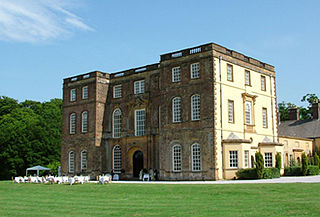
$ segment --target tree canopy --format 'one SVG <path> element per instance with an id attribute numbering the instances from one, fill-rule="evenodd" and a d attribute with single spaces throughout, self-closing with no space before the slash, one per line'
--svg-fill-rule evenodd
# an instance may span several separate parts
<path id="1" fill-rule="evenodd" d="M 9 179 L 13 176 L 20 175 L 24 175 L 26 168 L 39 164 L 44 165 L 53 164 L 60 161 L 61 128 L 62 122 L 62 99 L 53 99 L 48 102 L 39 102 L 27 100 L 18 104 L 18 101 L 8 97 L 0 97 L 0 160 L 1 166 L 0 175 L 0 179 Z"/>

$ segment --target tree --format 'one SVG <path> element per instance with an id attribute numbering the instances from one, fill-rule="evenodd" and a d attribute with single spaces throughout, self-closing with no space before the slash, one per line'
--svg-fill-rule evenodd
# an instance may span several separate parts
<path id="1" fill-rule="evenodd" d="M 280 171 L 281 167 L 281 162 L 282 164 L 281 159 L 281 154 L 278 152 L 277 151 L 276 158 L 276 169 L 277 167 Z"/>
<path id="2" fill-rule="evenodd" d="M 264 174 L 264 163 L 263 154 L 262 156 L 261 152 L 256 152 L 255 155 L 256 161 L 256 165 L 257 177 L 260 179 L 262 179 Z"/>
<path id="3" fill-rule="evenodd" d="M 308 159 L 305 153 L 303 153 L 302 156 L 302 169 L 301 167 L 302 173 L 305 177 L 306 176 L 308 169 Z"/>
<path id="4" fill-rule="evenodd" d="M 289 103 L 285 103 L 284 101 L 278 104 L 280 116 L 280 120 L 283 121 L 289 120 L 289 112 L 288 112 L 290 108 L 295 108 L 296 106 L 295 104 Z"/>
<path id="5" fill-rule="evenodd" d="M 319 167 L 319 162 L 320 160 L 318 155 L 317 152 L 315 152 L 314 157 L 314 165 Z"/>

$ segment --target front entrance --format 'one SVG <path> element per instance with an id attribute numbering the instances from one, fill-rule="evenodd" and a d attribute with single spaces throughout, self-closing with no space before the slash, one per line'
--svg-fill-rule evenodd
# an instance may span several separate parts
<path id="1" fill-rule="evenodd" d="M 133 155 L 133 177 L 139 177 L 139 172 L 140 174 L 141 169 L 143 169 L 143 153 L 140 151 L 136 151 Z"/>

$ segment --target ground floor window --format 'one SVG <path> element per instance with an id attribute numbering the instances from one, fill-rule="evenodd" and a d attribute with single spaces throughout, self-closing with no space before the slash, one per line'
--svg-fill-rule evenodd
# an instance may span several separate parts
<path id="1" fill-rule="evenodd" d="M 87 151 L 85 150 L 84 149 L 81 153 L 81 170 L 87 170 Z"/>
<path id="2" fill-rule="evenodd" d="M 229 151 L 229 167 L 232 168 L 238 168 L 238 151 Z"/>
<path id="3" fill-rule="evenodd" d="M 116 172 L 120 172 L 121 170 L 121 147 L 118 145 L 116 145 L 113 150 L 113 170 Z"/>
<path id="4" fill-rule="evenodd" d="M 272 167 L 272 153 L 265 153 L 265 167 Z"/>
<path id="5" fill-rule="evenodd" d="M 181 171 L 182 160 L 181 151 L 181 146 L 179 145 L 175 145 L 172 150 L 173 158 L 173 171 L 177 172 L 180 171 Z"/>
<path id="6" fill-rule="evenodd" d="M 74 151 L 70 151 L 69 154 L 69 173 L 74 173 Z"/>
<path id="7" fill-rule="evenodd" d="M 249 152 L 250 151 L 246 150 L 244 152 L 244 167 L 247 168 L 249 167 Z"/>
<path id="8" fill-rule="evenodd" d="M 200 171 L 201 169 L 201 154 L 200 145 L 198 144 L 193 144 L 191 150 L 192 148 L 192 171 Z"/>

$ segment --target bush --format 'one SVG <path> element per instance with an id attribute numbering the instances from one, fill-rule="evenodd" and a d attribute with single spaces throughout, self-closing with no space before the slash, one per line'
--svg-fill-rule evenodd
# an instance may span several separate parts
<path id="1" fill-rule="evenodd" d="M 314 165 L 319 167 L 319 160 L 320 160 L 318 155 L 316 152 L 314 155 Z"/>
<path id="2" fill-rule="evenodd" d="M 302 175 L 301 171 L 301 167 L 294 166 L 296 167 L 285 167 L 284 172 L 284 176 L 300 176 Z"/>
<path id="3" fill-rule="evenodd" d="M 320 174 L 320 170 L 318 166 L 309 166 L 307 171 L 307 175 L 319 175 Z"/>
<path id="4" fill-rule="evenodd" d="M 297 165 L 297 164 L 294 158 L 290 158 L 290 167 L 296 167 Z"/>
<path id="5" fill-rule="evenodd" d="M 305 153 L 303 153 L 302 156 L 302 175 L 305 176 L 307 175 L 308 169 L 308 159 Z"/>
<path id="6" fill-rule="evenodd" d="M 261 179 L 263 178 L 264 168 L 264 163 L 263 154 L 262 156 L 261 152 L 257 152 L 255 153 L 256 163 L 256 168 L 257 176 L 260 180 Z"/>
<path id="7" fill-rule="evenodd" d="M 314 165 L 314 157 L 310 156 L 309 159 L 308 165 Z"/>
<path id="8" fill-rule="evenodd" d="M 257 178 L 257 173 L 255 168 L 250 168 L 248 169 L 241 169 L 236 172 L 237 179 L 257 179 L 258 177 Z"/>
<path id="9" fill-rule="evenodd" d="M 280 171 L 281 167 L 281 154 L 278 152 L 277 151 L 276 158 L 276 169 L 277 167 Z"/>
<path id="10" fill-rule="evenodd" d="M 280 178 L 280 169 L 276 168 L 265 168 L 264 171 L 263 178 L 265 179 Z"/>

